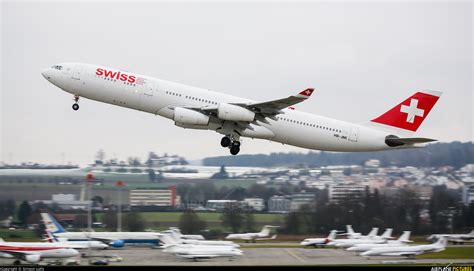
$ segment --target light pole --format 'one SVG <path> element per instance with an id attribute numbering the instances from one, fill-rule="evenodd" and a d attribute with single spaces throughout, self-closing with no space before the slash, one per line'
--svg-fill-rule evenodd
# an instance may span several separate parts
<path id="1" fill-rule="evenodd" d="M 122 199 L 121 201 L 122 187 L 126 184 L 122 181 L 118 181 L 117 180 L 116 185 L 118 188 L 118 194 L 117 215 L 117 231 L 120 232 L 122 231 Z"/>
<path id="2" fill-rule="evenodd" d="M 88 212 L 87 216 L 88 224 L 88 235 L 87 233 L 88 239 L 88 247 L 89 263 L 91 262 L 90 258 L 91 254 L 91 248 L 90 244 L 91 242 L 92 222 L 91 212 L 92 206 L 92 184 L 94 180 L 94 177 L 92 173 L 88 173 L 86 176 L 87 194 L 87 195 L 86 199 L 89 199 L 89 202 L 87 210 Z"/>

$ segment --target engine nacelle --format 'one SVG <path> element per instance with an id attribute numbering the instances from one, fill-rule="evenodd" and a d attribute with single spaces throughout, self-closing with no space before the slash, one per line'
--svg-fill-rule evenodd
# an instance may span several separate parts
<path id="1" fill-rule="evenodd" d="M 41 258 L 41 256 L 36 254 L 28 254 L 30 255 L 25 255 L 25 260 L 29 262 L 30 263 L 36 263 L 40 262 Z"/>
<path id="2" fill-rule="evenodd" d="M 199 125 L 203 126 L 208 125 L 209 121 L 209 116 L 193 110 L 180 107 L 176 107 L 174 110 L 174 114 L 173 118 L 176 123 L 178 123 L 190 125 Z"/>
<path id="3" fill-rule="evenodd" d="M 218 107 L 218 116 L 220 119 L 232 121 L 242 121 L 249 122 L 253 121 L 255 117 L 255 113 L 247 109 L 238 106 L 225 103 L 220 103 Z"/>
<path id="4" fill-rule="evenodd" d="M 109 245 L 116 248 L 120 248 L 124 246 L 124 241 L 122 240 L 115 240 L 111 242 L 110 241 Z"/>

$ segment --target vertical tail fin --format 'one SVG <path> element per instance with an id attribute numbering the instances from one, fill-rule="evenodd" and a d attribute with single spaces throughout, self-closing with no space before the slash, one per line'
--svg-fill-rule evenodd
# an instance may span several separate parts
<path id="1" fill-rule="evenodd" d="M 378 232 L 379 229 L 377 227 L 373 227 L 371 231 L 366 235 L 369 237 L 373 237 L 377 236 Z"/>
<path id="2" fill-rule="evenodd" d="M 436 243 L 434 244 L 439 245 L 443 247 L 446 247 L 448 243 L 448 242 L 447 238 L 443 237 L 440 237 Z"/>
<path id="3" fill-rule="evenodd" d="M 385 113 L 374 119 L 370 122 L 381 124 L 393 128 L 407 132 L 416 132 L 419 127 L 425 119 L 438 100 L 442 93 L 443 92 L 427 90 L 423 91 L 417 92 Z"/>
<path id="4" fill-rule="evenodd" d="M 51 214 L 47 213 L 41 213 L 42 219 L 46 229 L 47 230 L 54 234 L 59 233 L 63 233 L 67 231 L 60 225 L 60 224 Z"/>
<path id="5" fill-rule="evenodd" d="M 327 239 L 331 241 L 334 240 L 335 240 L 337 231 L 336 230 L 332 230 L 328 236 Z"/>
<path id="6" fill-rule="evenodd" d="M 398 238 L 398 241 L 403 242 L 412 242 L 408 239 L 410 238 L 411 231 L 404 231 L 402 235 Z"/>
<path id="7" fill-rule="evenodd" d="M 383 234 L 380 236 L 385 239 L 389 239 L 393 237 L 391 236 L 393 231 L 393 229 L 391 228 L 387 228 Z"/>

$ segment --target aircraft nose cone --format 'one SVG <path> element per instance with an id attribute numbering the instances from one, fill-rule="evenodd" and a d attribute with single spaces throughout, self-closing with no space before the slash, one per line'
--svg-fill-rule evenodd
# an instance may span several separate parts
<path id="1" fill-rule="evenodd" d="M 45 69 L 41 72 L 41 73 L 44 78 L 48 80 L 52 79 L 51 78 L 51 69 L 49 68 Z"/>

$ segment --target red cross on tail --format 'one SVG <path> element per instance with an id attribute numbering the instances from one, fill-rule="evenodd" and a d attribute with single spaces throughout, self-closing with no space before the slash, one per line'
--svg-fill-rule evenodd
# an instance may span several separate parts
<path id="1" fill-rule="evenodd" d="M 380 116 L 371 121 L 374 122 L 398 128 L 414 132 L 416 132 L 419 127 L 422 123 L 438 100 L 442 93 L 438 91 L 424 90 L 416 93 Z"/>

